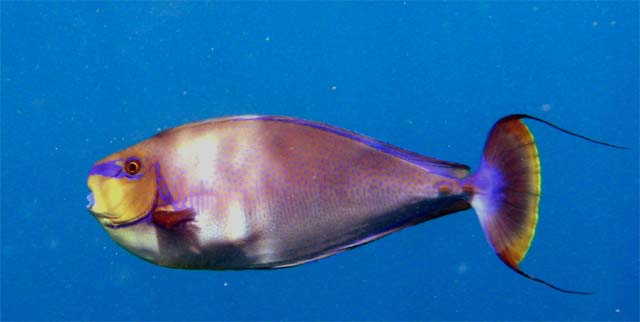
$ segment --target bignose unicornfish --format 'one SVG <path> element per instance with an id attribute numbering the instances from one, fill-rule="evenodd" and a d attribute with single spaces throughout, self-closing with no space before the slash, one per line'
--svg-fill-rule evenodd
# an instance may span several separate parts
<path id="1" fill-rule="evenodd" d="M 401 229 L 449 214 L 473 208 L 489 243 L 501 260 L 519 274 L 563 292 L 584 293 L 562 289 L 526 273 L 519 266 L 531 244 L 538 220 L 538 207 L 541 191 L 541 173 L 538 152 L 534 139 L 523 119 L 538 121 L 575 136 L 600 144 L 612 146 L 563 129 L 536 117 L 520 114 L 503 117 L 491 128 L 477 171 L 472 175 L 468 166 L 420 155 L 363 135 L 322 123 L 281 116 L 244 116 L 220 118 L 185 125 L 162 132 L 142 142 L 98 161 L 89 171 L 89 210 L 117 243 L 142 259 L 163 266 L 188 269 L 261 269 L 290 267 L 327 257 L 378 239 Z"/>

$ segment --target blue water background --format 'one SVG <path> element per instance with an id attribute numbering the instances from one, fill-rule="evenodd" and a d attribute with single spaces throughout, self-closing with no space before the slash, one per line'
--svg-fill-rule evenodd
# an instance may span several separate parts
<path id="1" fill-rule="evenodd" d="M 638 76 L 638 2 L 411 3 L 171 3 L 1 2 L 2 49 L 1 244 L 2 319 L 11 320 L 246 320 L 338 320 L 635 320 L 639 318 Z M 472 209 L 414 227 L 349 252 L 296 268 L 272 271 L 197 271 L 166 269 L 144 262 L 117 246 L 86 210 L 86 175 L 94 161 L 165 129 L 200 119 L 247 113 L 288 115 L 321 121 L 354 130 L 427 155 L 476 167 L 487 131 L 498 118 L 509 113 L 531 113 L 588 136 L 631 147 L 627 152 L 593 145 L 538 124 L 530 124 L 539 144 L 543 169 L 543 193 L 538 230 L 523 268 L 532 274 L 570 289 L 596 291 L 595 295 L 581 296 L 562 294 L 515 274 L 499 261 L 486 242 Z"/>

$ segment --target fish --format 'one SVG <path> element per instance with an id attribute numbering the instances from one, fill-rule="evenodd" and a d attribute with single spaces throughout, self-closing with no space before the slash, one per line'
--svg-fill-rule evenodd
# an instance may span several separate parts
<path id="1" fill-rule="evenodd" d="M 327 124 L 290 117 L 257 115 L 224 117 L 183 125 L 163 132 L 103 159 L 93 165 L 88 173 L 89 201 L 88 209 L 115 242 L 133 254 L 149 262 L 170 268 L 225 270 L 286 268 L 318 260 L 368 243 L 408 227 L 454 213 L 473 208 L 489 244 L 504 263 L 518 274 L 562 292 L 581 294 L 590 293 L 563 289 L 524 272 L 520 266 L 532 242 L 538 220 L 538 208 L 541 192 L 541 170 L 538 150 L 533 135 L 523 120 L 537 121 L 563 132 L 598 144 L 620 148 L 561 128 L 545 120 L 525 114 L 513 114 L 502 118 L 494 124 L 488 135 L 478 168 L 473 174 L 468 166 L 421 155 L 364 135 Z"/>

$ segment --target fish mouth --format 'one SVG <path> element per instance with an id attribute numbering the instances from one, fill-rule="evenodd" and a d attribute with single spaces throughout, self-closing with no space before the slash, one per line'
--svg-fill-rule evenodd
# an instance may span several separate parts
<path id="1" fill-rule="evenodd" d="M 117 216 L 109 215 L 110 214 L 101 213 L 97 212 L 92 209 L 95 204 L 95 199 L 93 193 L 91 193 L 87 195 L 87 199 L 89 202 L 86 206 L 90 213 L 96 217 L 110 220 L 117 219 Z"/>
<path id="2" fill-rule="evenodd" d="M 95 199 L 93 193 L 89 193 L 86 198 L 89 202 L 86 207 L 87 207 L 87 209 L 91 210 L 91 209 L 95 204 Z"/>
<path id="3" fill-rule="evenodd" d="M 86 206 L 88 210 L 103 226 L 111 228 L 117 228 L 134 224 L 149 217 L 152 211 L 150 211 L 144 216 L 128 221 L 122 222 L 118 220 L 119 218 L 118 216 L 100 212 L 93 210 L 93 208 L 95 205 L 95 198 L 93 193 L 89 193 L 86 197 L 89 203 Z"/>

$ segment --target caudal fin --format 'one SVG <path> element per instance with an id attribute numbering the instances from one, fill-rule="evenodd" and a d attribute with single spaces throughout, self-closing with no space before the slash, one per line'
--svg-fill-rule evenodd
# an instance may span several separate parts
<path id="1" fill-rule="evenodd" d="M 471 195 L 470 202 L 476 212 L 487 239 L 501 260 L 519 274 L 563 292 L 581 294 L 591 294 L 586 292 L 580 292 L 563 289 L 527 274 L 520 269 L 519 264 L 524 258 L 532 242 L 538 220 L 538 207 L 541 191 L 541 171 L 537 148 L 532 134 L 522 119 L 531 119 L 541 122 L 571 135 L 596 143 L 618 148 L 620 147 L 597 141 L 560 128 L 544 120 L 527 115 L 520 114 L 507 116 L 498 121 L 491 130 L 486 143 L 479 169 L 469 180 L 465 190 Z"/>

